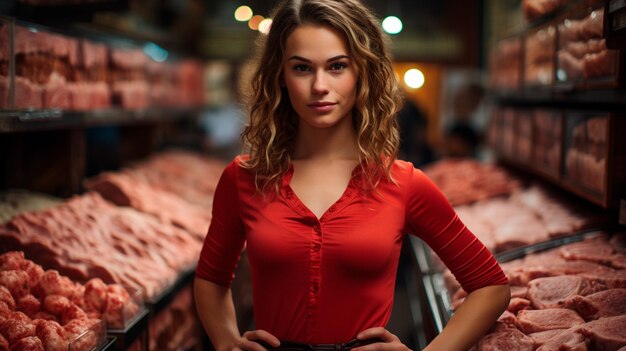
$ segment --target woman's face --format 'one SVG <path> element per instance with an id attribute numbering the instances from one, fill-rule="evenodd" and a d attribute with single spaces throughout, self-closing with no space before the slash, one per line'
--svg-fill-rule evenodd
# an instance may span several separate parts
<path id="1" fill-rule="evenodd" d="M 290 101 L 301 121 L 315 128 L 326 128 L 334 126 L 342 121 L 351 120 L 351 113 L 356 98 L 357 70 L 350 56 L 345 42 L 340 33 L 329 27 L 323 26 L 301 25 L 288 37 L 286 44 L 283 67 L 283 76 L 285 85 L 288 91 Z"/>

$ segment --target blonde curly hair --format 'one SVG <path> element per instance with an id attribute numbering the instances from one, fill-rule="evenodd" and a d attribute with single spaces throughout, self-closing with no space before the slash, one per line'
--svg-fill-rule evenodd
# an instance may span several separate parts
<path id="1" fill-rule="evenodd" d="M 357 136 L 360 163 L 365 175 L 366 184 L 373 189 L 383 176 L 391 180 L 390 169 L 398 153 L 399 137 L 396 115 L 402 104 L 396 76 L 393 71 L 387 47 L 386 38 L 382 32 L 380 24 L 371 11 L 358 0 L 286 0 L 281 2 L 273 12 L 271 29 L 266 37 L 260 38 L 256 70 L 252 80 L 251 93 L 247 100 L 249 121 L 242 134 L 244 153 L 249 155 L 240 164 L 254 173 L 257 190 L 264 191 L 269 185 L 279 190 L 281 178 L 288 169 L 291 161 L 290 151 L 297 133 L 298 117 L 289 100 L 286 89 L 280 85 L 286 40 L 297 27 L 305 24 L 329 26 L 341 33 L 346 41 L 350 55 L 357 69 L 358 77 L 356 99 L 352 112 L 353 122 Z"/>

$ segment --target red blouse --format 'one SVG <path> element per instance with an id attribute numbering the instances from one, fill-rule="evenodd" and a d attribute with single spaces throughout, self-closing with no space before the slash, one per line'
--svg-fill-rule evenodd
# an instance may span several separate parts
<path id="1" fill-rule="evenodd" d="M 336 343 L 350 341 L 361 331 L 373 327 L 386 325 L 392 310 L 396 272 L 402 243 L 406 233 L 414 234 L 424 240 L 442 259 L 467 292 L 490 285 L 505 284 L 507 280 L 500 267 L 488 250 L 460 221 L 444 196 L 426 176 L 407 162 L 395 161 L 391 173 L 397 184 L 381 180 L 375 191 L 365 192 L 358 185 L 362 175 L 359 167 L 355 168 L 348 186 L 341 197 L 318 219 L 298 198 L 289 185 L 293 172 L 293 166 L 284 176 L 279 196 L 264 198 L 255 191 L 253 175 L 237 165 L 237 159 L 226 167 L 215 192 L 212 220 L 196 270 L 196 277 L 229 287 L 241 250 L 246 242 L 252 278 L 254 312 L 256 327 L 267 331 L 280 339 L 311 343 Z"/>

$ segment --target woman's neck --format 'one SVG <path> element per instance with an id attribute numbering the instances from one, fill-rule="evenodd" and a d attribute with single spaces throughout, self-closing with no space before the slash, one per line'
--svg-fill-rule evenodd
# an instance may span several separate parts
<path id="1" fill-rule="evenodd" d="M 323 161 L 342 160 L 348 159 L 353 160 L 358 159 L 357 136 L 350 119 L 346 117 L 345 122 L 341 121 L 339 124 L 329 128 L 314 128 L 301 122 L 299 128 L 292 155 L 292 160 L 302 160 L 302 159 Z"/>

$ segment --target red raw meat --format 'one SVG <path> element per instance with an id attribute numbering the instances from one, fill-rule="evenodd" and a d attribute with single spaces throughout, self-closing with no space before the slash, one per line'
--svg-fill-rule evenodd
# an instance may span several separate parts
<path id="1" fill-rule="evenodd" d="M 530 306 L 530 301 L 522 298 L 513 297 L 515 298 L 511 298 L 510 302 L 507 308 L 507 310 L 515 314 L 516 314 L 521 310 L 528 309 Z"/>
<path id="2" fill-rule="evenodd" d="M 527 299 L 528 297 L 528 288 L 526 287 L 516 286 L 512 286 L 510 287 L 511 291 L 511 298 L 516 298 L 514 297 Z"/>
<path id="3" fill-rule="evenodd" d="M 554 329 L 567 329 L 585 322 L 576 312 L 566 309 L 544 309 L 540 310 L 523 310 L 518 313 L 517 318 L 517 325 L 518 329 L 527 334 Z"/>
<path id="4" fill-rule="evenodd" d="M 43 92 L 43 108 L 49 108 L 70 109 L 71 106 L 70 101 L 70 91 L 67 89 L 65 80 L 53 80 L 51 79 L 48 83 L 42 86 Z"/>
<path id="5" fill-rule="evenodd" d="M 556 336 L 567 330 L 568 329 L 551 329 L 553 330 L 549 330 L 541 332 L 532 333 L 528 335 L 528 336 L 532 338 L 535 343 L 535 345 L 540 346 L 544 345 L 547 341 Z"/>
<path id="6" fill-rule="evenodd" d="M 541 278 L 533 280 L 529 283 L 529 288 L 528 292 L 529 298 L 534 308 L 539 309 L 562 307 L 563 300 L 576 295 L 586 295 L 607 289 L 603 284 L 590 283 L 582 277 L 569 275 Z"/>
<path id="7" fill-rule="evenodd" d="M 573 330 L 565 330 L 555 335 L 544 343 L 541 347 L 538 348 L 537 351 L 551 351 L 556 350 L 579 351 L 587 351 L 586 340 L 584 336 L 578 333 Z"/>
<path id="8" fill-rule="evenodd" d="M 6 287 L 11 293 L 14 299 L 18 299 L 22 296 L 28 294 L 30 290 L 28 273 L 20 270 L 8 270 L 6 271 L 0 271 L 0 285 Z"/>
<path id="9" fill-rule="evenodd" d="M 67 338 L 70 341 L 72 350 L 83 351 L 88 351 L 96 347 L 100 340 L 101 329 L 104 325 L 98 320 L 90 319 L 84 318 L 86 319 L 75 319 L 65 325 L 64 326 Z"/>
<path id="10" fill-rule="evenodd" d="M 21 339 L 11 344 L 11 351 L 46 351 L 43 346 L 42 342 L 38 337 L 34 336 L 29 336 Z"/>
<path id="11" fill-rule="evenodd" d="M 55 321 L 52 321 L 39 319 L 35 322 L 36 326 L 36 335 L 42 342 L 44 346 L 46 351 L 64 351 L 68 349 L 68 341 L 66 335 L 65 329 Z"/>
<path id="12" fill-rule="evenodd" d="M 66 324 L 74 320 L 78 320 L 87 319 L 87 314 L 79 307 L 75 304 L 71 302 L 69 304 L 63 312 L 61 316 L 60 322 L 65 325 Z"/>
<path id="13" fill-rule="evenodd" d="M 42 267 L 29 260 L 25 260 L 22 269 L 28 274 L 29 280 L 29 284 L 31 288 L 31 294 L 38 296 L 35 292 L 43 293 L 40 288 L 40 282 L 41 278 L 44 274 L 44 271 Z"/>
<path id="14" fill-rule="evenodd" d="M 10 310 L 15 310 L 16 306 L 15 300 L 14 299 L 9 290 L 5 287 L 1 285 L 0 286 L 0 302 L 4 302 L 7 305 Z"/>
<path id="15" fill-rule="evenodd" d="M 86 40 L 81 41 L 81 48 L 80 52 L 82 57 L 82 61 L 83 67 L 87 69 L 91 69 L 95 67 L 103 67 L 108 65 L 108 49 L 106 45 Z"/>
<path id="16" fill-rule="evenodd" d="M 532 339 L 522 333 L 518 330 L 513 328 L 508 328 L 495 333 L 489 334 L 482 338 L 478 344 L 478 351 L 498 351 L 503 350 L 530 351 L 534 351 L 534 343 Z"/>
<path id="17" fill-rule="evenodd" d="M 31 82 L 25 78 L 16 75 L 14 88 L 15 92 L 15 108 L 20 109 L 28 108 L 41 109 L 43 106 L 43 91 L 41 87 L 35 83 Z"/>
<path id="18" fill-rule="evenodd" d="M 16 314 L 13 314 L 8 318 L 0 321 L 0 335 L 1 333 L 12 346 L 17 340 L 27 337 L 35 335 L 35 327 L 25 315 L 24 316 L 27 320 L 26 322 L 22 319 L 15 319 L 11 318 Z"/>
<path id="19" fill-rule="evenodd" d="M 85 284 L 84 299 L 84 304 L 87 311 L 91 311 L 94 310 L 102 313 L 106 306 L 107 296 L 107 286 L 102 280 L 98 278 L 94 278 Z"/>
<path id="20" fill-rule="evenodd" d="M 595 77 L 601 77 L 610 76 L 615 74 L 615 52 L 611 50 L 604 50 L 599 52 L 586 55 L 583 61 L 583 75 L 585 79 L 589 79 Z"/>
<path id="21" fill-rule="evenodd" d="M 626 319 L 626 315 L 602 318 L 586 323 L 580 327 L 580 332 L 591 339 L 591 344 L 592 350 L 603 351 L 615 351 L 622 347 L 626 346 Z"/>
<path id="22" fill-rule="evenodd" d="M 597 272 L 594 271 L 590 272 L 583 272 L 576 274 L 584 278 L 588 281 L 592 281 L 596 284 L 603 284 L 609 289 L 626 288 L 626 270 L 609 270 L 611 271 Z"/>
<path id="23" fill-rule="evenodd" d="M 58 271 L 54 270 L 47 270 L 43 275 L 40 280 L 40 285 L 46 295 L 59 295 L 64 296 L 70 299 L 74 296 L 75 287 L 71 280 L 67 277 L 60 275 Z"/>
<path id="24" fill-rule="evenodd" d="M 585 296 L 581 296 L 577 295 L 569 298 L 563 302 L 563 306 L 575 310 L 586 320 L 593 320 L 604 317 L 616 316 L 626 314 L 626 289 L 612 289 Z"/>
<path id="25" fill-rule="evenodd" d="M 34 319 L 35 314 L 41 310 L 41 303 L 36 297 L 31 294 L 27 294 L 19 299 L 17 303 L 17 309 L 24 313 L 32 319 Z"/>
<path id="26" fill-rule="evenodd" d="M 0 271 L 11 270 L 21 270 L 25 260 L 23 252 L 17 251 L 8 252 L 0 255 Z"/>
<path id="27" fill-rule="evenodd" d="M 68 298 L 64 296 L 60 295 L 56 295 L 48 295 L 44 298 L 43 305 L 44 310 L 53 314 L 58 317 L 60 317 L 66 309 L 70 306 L 70 302 Z"/>

